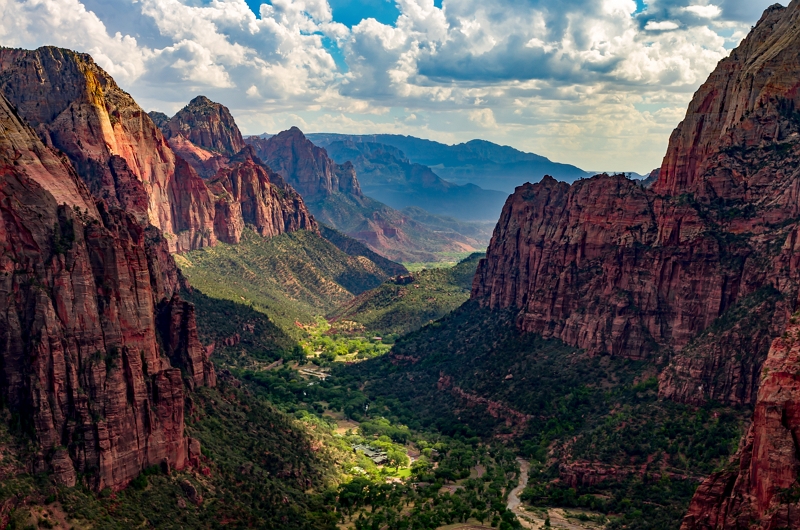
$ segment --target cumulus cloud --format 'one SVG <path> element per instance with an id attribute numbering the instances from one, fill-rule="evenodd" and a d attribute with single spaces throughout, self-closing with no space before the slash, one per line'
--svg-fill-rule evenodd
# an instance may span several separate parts
<path id="1" fill-rule="evenodd" d="M 722 12 L 719 6 L 713 5 L 692 5 L 684 8 L 684 11 L 691 13 L 703 18 L 715 18 L 721 15 Z"/>
<path id="2" fill-rule="evenodd" d="M 645 30 L 652 31 L 668 31 L 677 29 L 681 26 L 675 22 L 667 20 L 668 21 L 661 21 L 649 20 L 645 26 Z"/>
<path id="3" fill-rule="evenodd" d="M 265 0 L 255 12 L 241 0 L 0 0 L 0 39 L 4 45 L 33 47 L 49 43 L 88 52 L 146 107 L 173 112 L 198 92 L 229 105 L 247 133 L 272 131 L 295 124 L 314 131 L 401 132 L 455 142 L 481 136 L 589 168 L 623 164 L 619 169 L 644 171 L 660 162 L 670 130 L 677 124 L 692 93 L 714 67 L 745 34 L 771 0 L 648 0 L 642 10 L 634 0 L 443 0 L 439 8 L 432 0 L 396 0 L 397 18 L 376 16 L 365 10 L 361 22 L 341 24 L 328 0 Z"/>
<path id="4" fill-rule="evenodd" d="M 477 109 L 469 112 L 469 120 L 474 123 L 483 128 L 496 128 L 497 126 L 493 111 L 489 108 L 482 109 Z"/>

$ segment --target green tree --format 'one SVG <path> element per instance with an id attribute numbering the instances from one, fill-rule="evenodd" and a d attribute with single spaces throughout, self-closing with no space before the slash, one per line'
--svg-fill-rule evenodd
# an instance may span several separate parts
<path id="1" fill-rule="evenodd" d="M 392 449 L 387 452 L 387 458 L 389 467 L 395 467 L 397 471 L 399 471 L 399 467 L 403 467 L 407 466 L 409 462 L 409 458 L 406 453 L 397 449 Z"/>

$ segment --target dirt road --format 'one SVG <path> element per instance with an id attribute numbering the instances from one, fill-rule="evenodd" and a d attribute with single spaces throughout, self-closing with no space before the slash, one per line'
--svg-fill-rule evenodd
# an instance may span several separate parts
<path id="1" fill-rule="evenodd" d="M 521 503 L 519 496 L 527 486 L 530 466 L 526 460 L 518 457 L 517 460 L 520 466 L 520 472 L 518 485 L 509 493 L 507 509 L 516 513 Z"/>

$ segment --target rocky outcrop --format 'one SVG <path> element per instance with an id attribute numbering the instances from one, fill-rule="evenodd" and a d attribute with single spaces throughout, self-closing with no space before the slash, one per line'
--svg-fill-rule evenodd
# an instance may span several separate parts
<path id="1" fill-rule="evenodd" d="M 232 115 L 226 107 L 218 103 L 213 102 L 204 96 L 198 96 L 168 121 L 159 126 L 167 139 L 171 140 L 180 136 L 200 148 L 219 154 L 231 156 L 236 154 L 244 148 L 245 143 Z"/>
<path id="2" fill-rule="evenodd" d="M 771 340 L 780 333 L 798 302 L 797 227 L 800 187 L 800 124 L 792 112 L 800 80 L 800 63 L 795 59 L 800 33 L 794 28 L 799 6 L 795 1 L 787 8 L 772 6 L 742 44 L 718 68 L 696 94 L 685 119 L 672 136 L 665 160 L 652 186 L 643 187 L 621 176 L 598 176 L 567 186 L 547 178 L 539 184 L 520 187 L 506 204 L 485 260 L 479 265 L 472 296 L 486 306 L 519 308 L 518 326 L 524 330 L 558 338 L 594 353 L 608 353 L 637 359 L 657 356 L 670 362 L 660 376 L 660 396 L 684 402 L 702 403 L 712 399 L 731 404 L 754 403 L 760 374 Z"/>
<path id="3" fill-rule="evenodd" d="M 176 154 L 188 162 L 201 178 L 207 179 L 211 178 L 222 168 L 226 166 L 229 160 L 227 156 L 215 153 L 197 146 L 179 134 L 169 140 L 169 145 Z"/>
<path id="4" fill-rule="evenodd" d="M 261 234 L 266 236 L 304 228 L 316 227 L 301 198 L 279 178 L 273 178 L 270 185 L 244 187 L 235 200 L 244 203 L 244 209 L 219 196 L 219 186 L 212 193 L 198 173 L 211 177 L 240 163 L 230 158 L 245 146 L 234 120 L 226 108 L 203 97 L 196 98 L 166 124 L 162 113 L 153 114 L 171 136 L 169 144 L 151 118 L 87 55 L 51 47 L 31 51 L 0 48 L 0 89 L 17 108 L 21 116 L 33 126 L 45 143 L 66 153 L 94 196 L 105 201 L 108 206 L 132 213 L 143 226 L 152 225 L 161 230 L 170 252 L 182 252 L 215 245 L 218 240 L 238 244 L 244 223 L 252 223 Z M 257 214 L 242 219 L 242 211 L 247 215 L 253 209 Z M 170 144 L 183 156 L 177 156 Z"/>
<path id="5" fill-rule="evenodd" d="M 52 470 L 60 483 L 73 486 L 80 473 L 92 487 L 120 489 L 148 466 L 165 462 L 178 470 L 186 465 L 187 447 L 183 418 L 185 389 L 180 372 L 191 368 L 178 359 L 173 364 L 160 348 L 156 319 L 156 302 L 173 297 L 181 281 L 165 240 L 156 227 L 144 228 L 135 214 L 94 200 L 66 158 L 43 144 L 4 96 L 0 95 L 0 350 L 0 398 L 31 425 L 37 451 L 35 471 Z M 185 309 L 181 333 L 169 332 L 160 337 L 166 351 L 193 351 L 197 340 L 191 313 Z M 213 370 L 208 366 L 202 383 L 213 384 Z"/>
<path id="6" fill-rule="evenodd" d="M 280 175 L 305 198 L 310 201 L 336 193 L 340 193 L 355 197 L 361 197 L 362 193 L 351 162 L 340 165 L 334 163 L 327 155 L 325 150 L 316 146 L 295 126 L 288 130 L 269 138 L 250 137 L 246 140 L 254 148 L 257 155 L 271 168 Z"/>
<path id="7" fill-rule="evenodd" d="M 770 185 L 768 173 L 738 167 L 737 158 L 747 151 L 770 145 L 795 144 L 798 133 L 796 114 L 800 98 L 798 73 L 800 69 L 797 50 L 800 45 L 800 33 L 795 29 L 800 13 L 795 1 L 787 9 L 777 3 L 766 10 L 757 25 L 743 42 L 724 59 L 695 94 L 684 120 L 672 134 L 659 179 L 654 188 L 657 193 L 674 195 L 685 193 L 727 199 L 757 199 L 759 188 Z"/>
<path id="8" fill-rule="evenodd" d="M 318 231 L 317 224 L 306 208 L 299 194 L 285 184 L 280 176 L 272 172 L 252 153 L 252 149 L 248 146 L 225 165 L 209 183 L 209 187 L 216 198 L 217 213 L 215 223 L 217 232 L 236 242 L 240 241 L 243 224 L 251 225 L 261 236 L 270 237 L 283 233 L 304 230 Z"/>
<path id="9" fill-rule="evenodd" d="M 735 461 L 736 467 L 711 475 L 697 491 L 682 525 L 683 529 L 800 528 L 800 483 L 797 478 L 800 471 L 800 451 L 796 442 L 800 435 L 800 326 L 792 322 L 783 335 L 774 341 L 765 362 L 752 423 Z"/>
<path id="10" fill-rule="evenodd" d="M 721 266 L 719 241 L 705 231 L 699 213 L 689 205 L 675 203 L 653 196 L 626 177 L 602 175 L 569 185 L 547 177 L 539 184 L 522 186 L 508 199 L 486 256 L 478 267 L 472 297 L 493 308 L 520 307 L 519 328 L 542 334 L 594 352 L 645 358 L 659 345 L 684 346 L 732 304 L 738 294 L 742 269 L 727 270 Z"/>
<path id="11" fill-rule="evenodd" d="M 123 208 L 141 216 L 163 232 L 172 251 L 183 251 L 214 244 L 213 223 L 214 206 L 211 198 L 197 174 L 186 165 L 182 166 L 149 116 L 89 56 L 54 47 L 43 47 L 34 51 L 0 48 L 0 89 L 23 117 L 34 128 L 47 145 L 57 148 L 69 157 L 81 177 L 95 196 L 103 199 L 111 207 Z"/>
<path id="12" fill-rule="evenodd" d="M 157 320 L 157 325 L 165 346 L 166 354 L 174 365 L 182 367 L 187 371 L 187 386 L 193 390 L 197 387 L 205 386 L 212 387 L 216 386 L 216 376 L 213 366 L 208 358 L 208 351 L 199 343 L 193 305 L 180 299 L 176 292 L 168 303 L 165 299 L 160 305 Z"/>
<path id="13" fill-rule="evenodd" d="M 697 404 L 713 399 L 728 404 L 753 404 L 755 412 L 749 430 L 729 467 L 709 477 L 695 492 L 683 529 L 800 528 L 800 378 L 800 326 L 791 314 L 798 309 L 800 246 L 800 121 L 796 110 L 800 97 L 800 24 L 800 1 L 794 0 L 787 7 L 771 6 L 741 45 L 724 60 L 695 95 L 684 120 L 675 131 L 657 179 L 648 190 L 619 177 L 599 176 L 566 187 L 549 180 L 519 188 L 507 203 L 488 252 L 475 277 L 472 296 L 485 306 L 519 308 L 518 326 L 594 351 L 668 362 L 658 378 L 661 397 Z"/>

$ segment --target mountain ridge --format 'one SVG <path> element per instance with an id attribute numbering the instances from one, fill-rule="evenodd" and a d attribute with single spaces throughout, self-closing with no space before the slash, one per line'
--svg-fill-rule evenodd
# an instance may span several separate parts
<path id="1" fill-rule="evenodd" d="M 349 140 L 356 142 L 369 142 L 389 145 L 403 151 L 411 162 L 427 166 L 443 179 L 456 184 L 474 184 L 486 190 L 497 190 L 513 194 L 514 188 L 526 182 L 540 179 L 545 174 L 553 175 L 568 182 L 591 175 L 574 166 L 553 162 L 543 156 L 524 152 L 508 146 L 501 146 L 485 140 L 476 139 L 462 144 L 450 145 L 411 136 L 387 134 L 361 135 L 351 135 L 332 133 L 310 133 L 309 138 L 323 147 L 335 141 Z"/>

